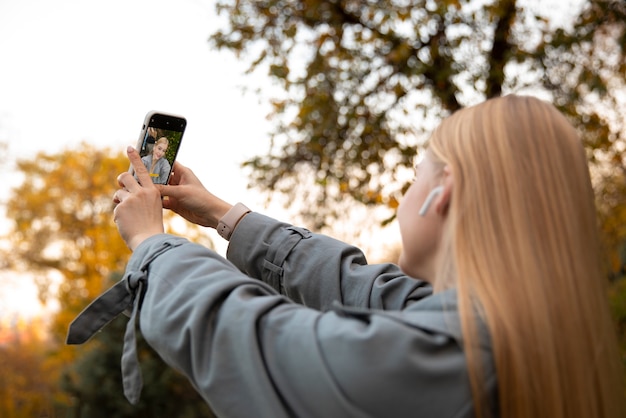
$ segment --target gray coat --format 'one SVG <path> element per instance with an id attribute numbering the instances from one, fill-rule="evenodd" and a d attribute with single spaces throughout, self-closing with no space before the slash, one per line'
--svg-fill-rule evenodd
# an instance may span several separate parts
<path id="1" fill-rule="evenodd" d="M 171 170 L 171 166 L 167 158 L 163 157 L 159 159 L 156 163 L 153 171 L 151 172 L 151 168 L 153 156 L 150 154 L 142 157 L 142 161 L 144 165 L 150 174 L 153 183 L 160 184 L 166 184 L 170 174 Z"/>
<path id="2" fill-rule="evenodd" d="M 167 234 L 152 237 L 138 246 L 127 267 L 125 291 L 144 298 L 134 297 L 131 303 L 140 319 L 140 328 L 147 342 L 172 366 L 186 375 L 219 417 L 473 417 L 473 407 L 463 350 L 455 290 L 433 294 L 427 283 L 405 276 L 395 264 L 369 265 L 360 251 L 339 241 L 279 222 L 259 214 L 250 213 L 241 221 L 232 235 L 226 260 L 211 250 Z M 486 373 L 485 389 L 491 401 L 495 399 L 495 382 L 489 341 L 483 326 L 481 330 L 481 346 L 484 350 Z M 82 342 L 93 332 L 80 323 L 73 324 L 76 343 Z M 137 378 L 135 364 L 126 364 L 125 383 Z M 134 339 L 134 330 L 129 330 L 125 342 Z M 102 327 L 107 318 L 90 327 Z"/>

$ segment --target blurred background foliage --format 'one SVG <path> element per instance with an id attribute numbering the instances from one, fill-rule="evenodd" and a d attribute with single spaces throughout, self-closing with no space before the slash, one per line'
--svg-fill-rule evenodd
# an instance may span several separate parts
<path id="1" fill-rule="evenodd" d="M 275 83 L 264 91 L 272 94 L 274 128 L 269 152 L 245 162 L 252 175 L 250 185 L 283 195 L 285 203 L 307 215 L 318 229 L 350 216 L 345 209 L 346 202 L 385 208 L 381 221 L 392 219 L 399 199 L 407 187 L 416 152 L 426 144 L 429 133 L 439 120 L 458 109 L 505 93 L 534 94 L 552 102 L 578 127 L 588 149 L 604 222 L 614 219 L 615 211 L 624 206 L 624 166 L 626 97 L 624 47 L 626 43 L 626 3 L 617 1 L 593 0 L 582 2 L 580 12 L 571 21 L 555 13 L 548 2 L 506 0 L 482 2 L 473 0 L 295 1 L 285 0 L 251 1 L 218 0 L 217 7 L 228 23 L 209 38 L 214 47 L 231 51 L 249 63 L 249 72 L 262 71 Z M 613 248 L 626 237 L 626 229 L 604 224 Z M 612 254 L 613 268 L 618 266 L 617 254 Z"/>
<path id="2" fill-rule="evenodd" d="M 352 214 L 364 209 L 371 210 L 370 225 L 377 227 L 392 220 L 399 200 L 411 180 L 415 156 L 427 143 L 428 133 L 442 118 L 463 107 L 506 93 L 531 94 L 552 101 L 579 130 L 589 157 L 605 251 L 610 300 L 626 361 L 626 133 L 623 116 L 626 112 L 626 2 L 618 1 L 584 0 L 572 20 L 556 15 L 543 3 L 527 1 L 427 0 L 297 0 L 216 0 L 216 9 L 224 18 L 224 26 L 214 30 L 209 40 L 213 48 L 228 50 L 249 64 L 249 72 L 265 72 L 272 85 L 262 87 L 263 95 L 271 95 L 273 127 L 268 152 L 243 163 L 251 175 L 250 185 L 301 214 L 311 228 L 331 233 L 339 227 L 358 229 Z M 184 379 L 167 368 L 147 346 L 142 347 L 141 361 L 146 385 L 140 406 L 133 408 L 123 400 L 119 373 L 120 333 L 126 318 L 119 318 L 87 345 L 76 348 L 63 345 L 69 321 L 121 273 L 130 254 L 113 225 L 111 197 L 116 187 L 116 175 L 127 169 L 127 160 L 119 153 L 85 144 L 56 154 L 41 154 L 17 164 L 24 182 L 9 195 L 7 214 L 13 225 L 5 240 L 11 244 L 11 254 L 4 254 L 2 269 L 30 274 L 37 283 L 41 301 L 54 301 L 59 306 L 49 324 L 34 323 L 12 327 L 10 337 L 0 325 L 0 417 L 211 416 L 211 412 Z M 207 245 L 213 245 L 200 229 L 175 219 L 167 215 L 168 229 Z"/>

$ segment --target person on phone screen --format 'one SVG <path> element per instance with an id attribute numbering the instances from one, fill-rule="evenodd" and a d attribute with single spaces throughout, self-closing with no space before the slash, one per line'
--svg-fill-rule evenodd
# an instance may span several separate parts
<path id="1" fill-rule="evenodd" d="M 155 143 L 151 153 L 145 156 L 141 159 L 149 174 L 154 184 L 165 184 L 171 171 L 171 165 L 165 156 L 169 143 L 168 139 L 165 137 L 160 137 Z"/>
<path id="2" fill-rule="evenodd" d="M 134 342 L 135 319 L 148 343 L 172 366 L 186 375 L 219 417 L 557 417 L 564 418 L 624 416 L 623 370 L 606 297 L 606 280 L 602 272 L 594 199 L 585 151 L 575 129 L 552 105 L 532 97 L 509 95 L 457 111 L 441 123 L 430 138 L 428 149 L 416 168 L 416 177 L 398 208 L 397 217 L 403 248 L 398 264 L 368 264 L 361 250 L 339 241 L 251 211 L 241 204 L 232 205 L 209 193 L 189 168 L 177 163 L 169 185 L 154 185 L 132 146 L 127 153 L 138 174 L 139 182 L 126 172 L 117 177 L 120 188 L 114 195 L 114 218 L 121 236 L 133 252 L 123 280 L 90 305 L 71 325 L 67 343 L 82 343 L 119 312 L 132 307 L 122 362 L 126 397 L 136 403 L 141 389 Z M 214 228 L 229 241 L 227 260 L 210 249 L 164 232 L 162 208 L 170 209 L 196 224 Z"/>

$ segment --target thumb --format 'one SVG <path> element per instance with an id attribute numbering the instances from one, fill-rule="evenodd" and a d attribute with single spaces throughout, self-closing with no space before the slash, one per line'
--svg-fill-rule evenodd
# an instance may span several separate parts
<path id="1" fill-rule="evenodd" d="M 156 187 L 160 194 L 162 198 L 162 204 L 163 208 L 168 209 L 173 209 L 172 203 L 173 205 L 172 198 L 176 199 L 178 194 L 178 187 L 174 186 L 159 184 L 155 184 Z"/>
<path id="2" fill-rule="evenodd" d="M 161 184 L 155 184 L 162 197 L 168 196 L 171 197 L 178 197 L 179 193 L 178 187 L 169 185 Z"/>

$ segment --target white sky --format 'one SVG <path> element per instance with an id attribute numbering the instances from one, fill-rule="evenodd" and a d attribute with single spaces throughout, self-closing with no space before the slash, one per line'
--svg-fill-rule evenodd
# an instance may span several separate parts
<path id="1" fill-rule="evenodd" d="M 260 104 L 258 95 L 241 93 L 244 85 L 254 88 L 269 81 L 242 76 L 245 66 L 228 52 L 219 53 L 209 48 L 208 37 L 218 23 L 213 0 L 111 0 L 107 1 L 65 0 L 0 0 L 0 142 L 9 143 L 9 161 L 1 162 L 0 201 L 5 202 L 10 188 L 20 182 L 13 169 L 15 158 L 27 158 L 39 151 L 54 152 L 77 145 L 82 141 L 124 150 L 126 146 L 135 144 L 145 114 L 153 109 L 180 114 L 187 118 L 188 126 L 178 159 L 193 170 L 214 193 L 230 202 L 244 201 L 254 208 L 259 199 L 246 189 L 246 181 L 238 165 L 247 158 L 267 151 L 269 125 L 265 118 L 268 108 Z M 16 310 L 29 313 L 38 307 L 34 288 L 27 278 L 10 277 L 0 271 L 0 318 Z"/>

